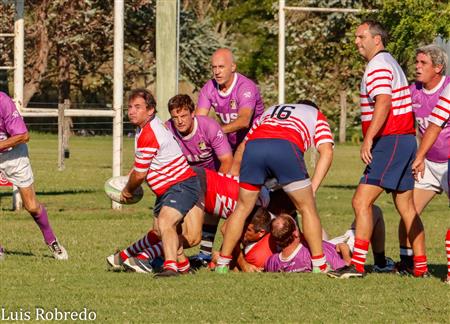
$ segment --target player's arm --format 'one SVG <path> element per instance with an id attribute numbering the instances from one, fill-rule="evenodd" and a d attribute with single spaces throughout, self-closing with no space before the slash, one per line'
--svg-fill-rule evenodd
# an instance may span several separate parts
<path id="1" fill-rule="evenodd" d="M 260 272 L 264 269 L 262 269 L 254 265 L 249 263 L 246 261 L 243 253 L 241 249 L 237 259 L 237 263 L 242 272 Z"/>
<path id="2" fill-rule="evenodd" d="M 390 111 L 391 107 L 391 95 L 385 94 L 380 94 L 375 97 L 375 105 L 372 119 L 365 136 L 360 150 L 360 154 L 361 158 L 365 164 L 371 163 L 372 159 L 371 148 L 372 150 L 373 140 L 386 121 Z"/>
<path id="3" fill-rule="evenodd" d="M 224 133 L 229 133 L 237 131 L 241 129 L 245 129 L 250 127 L 251 121 L 253 114 L 253 109 L 251 108 L 241 108 L 238 113 L 238 118 L 229 123 L 222 125 L 222 129 Z"/>
<path id="4" fill-rule="evenodd" d="M 312 188 L 314 195 L 318 189 L 324 178 L 328 172 L 331 166 L 333 157 L 333 143 L 328 142 L 319 145 L 317 149 L 319 153 L 319 158 L 317 162 L 311 182 L 312 184 Z"/>
<path id="5" fill-rule="evenodd" d="M 129 179 L 126 185 L 122 191 L 121 194 L 121 201 L 123 200 L 125 203 L 129 198 L 130 200 L 133 196 L 134 191 L 142 184 L 146 177 L 147 173 L 148 172 L 139 172 L 135 170 L 131 170 L 133 171 L 129 174 Z"/>
<path id="6" fill-rule="evenodd" d="M 23 143 L 27 143 L 29 140 L 29 134 L 28 132 L 24 132 L 26 133 L 14 135 L 4 140 L 1 140 L 0 143 L 0 151 L 10 148 Z"/>
<path id="7" fill-rule="evenodd" d="M 240 172 L 240 168 L 243 155 L 245 149 L 246 141 L 247 140 L 245 140 L 241 142 L 236 150 L 233 158 L 232 165 L 230 170 L 230 174 L 234 176 L 239 176 Z"/>
<path id="8" fill-rule="evenodd" d="M 430 123 L 425 132 L 422 138 L 420 145 L 416 154 L 416 157 L 412 165 L 412 169 L 414 174 L 414 176 L 417 180 L 424 175 L 425 163 L 425 156 L 432 146 L 438 137 L 442 129 L 441 127 L 433 123 Z"/>
<path id="9" fill-rule="evenodd" d="M 233 164 L 233 156 L 231 152 L 230 153 L 219 156 L 218 155 L 218 159 L 220 162 L 220 167 L 218 171 L 224 174 L 226 174 L 230 171 Z"/>

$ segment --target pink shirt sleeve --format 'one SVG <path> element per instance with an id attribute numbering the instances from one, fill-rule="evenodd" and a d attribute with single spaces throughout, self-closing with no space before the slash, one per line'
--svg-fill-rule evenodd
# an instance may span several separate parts
<path id="1" fill-rule="evenodd" d="M 1 99 L 0 104 L 0 109 L 2 110 L 1 115 L 3 119 L 3 125 L 4 129 L 9 137 L 26 133 L 28 132 L 27 128 L 12 99 L 5 95 L 2 95 L 0 98 Z"/>
<path id="2" fill-rule="evenodd" d="M 253 86 L 250 84 L 244 84 L 238 89 L 237 96 L 239 101 L 238 104 L 238 111 L 239 111 L 243 108 L 250 108 L 253 110 L 255 110 L 257 99 L 257 89 Z"/>

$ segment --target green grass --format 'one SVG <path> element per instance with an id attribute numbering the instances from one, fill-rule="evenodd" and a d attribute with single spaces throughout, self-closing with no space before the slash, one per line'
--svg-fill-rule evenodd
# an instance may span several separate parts
<path id="1" fill-rule="evenodd" d="M 111 137 L 71 138 L 71 157 L 66 162 L 66 171 L 57 171 L 57 137 L 49 135 L 32 134 L 30 149 L 39 200 L 47 205 L 54 230 L 69 252 L 71 258 L 66 262 L 58 262 L 52 259 L 35 224 L 26 212 L 10 212 L 11 200 L 8 190 L 1 190 L 0 243 L 7 249 L 6 259 L 0 263 L 0 304 L 8 313 L 21 310 L 34 312 L 37 306 L 50 311 L 56 307 L 61 311 L 81 311 L 85 307 L 96 312 L 98 322 L 124 323 L 173 322 L 358 322 L 450 322 L 450 289 L 439 281 L 446 271 L 444 236 L 450 221 L 447 199 L 442 196 L 437 197 L 424 212 L 423 219 L 426 228 L 429 264 L 434 277 L 428 280 L 401 277 L 394 275 L 369 275 L 363 280 L 333 280 L 321 275 L 303 274 L 231 274 L 224 276 L 203 270 L 195 275 L 165 280 L 155 280 L 150 276 L 136 274 L 107 272 L 105 257 L 142 236 L 152 224 L 152 206 L 154 198 L 148 190 L 140 203 L 124 207 L 122 211 L 113 211 L 103 191 L 104 180 L 111 176 L 112 142 Z M 337 145 L 333 167 L 318 194 L 318 205 L 323 224 L 331 236 L 341 235 L 352 221 L 351 198 L 362 170 L 358 147 L 349 145 Z M 386 252 L 397 259 L 398 247 L 396 235 L 398 218 L 390 197 L 385 195 L 378 201 L 384 212 L 387 228 Z M 124 138 L 124 173 L 131 165 L 133 140 Z"/>

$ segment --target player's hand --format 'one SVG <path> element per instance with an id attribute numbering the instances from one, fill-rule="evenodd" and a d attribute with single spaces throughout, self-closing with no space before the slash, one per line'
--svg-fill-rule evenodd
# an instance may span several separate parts
<path id="1" fill-rule="evenodd" d="M 415 180 L 418 181 L 422 178 L 423 178 L 425 171 L 425 163 L 424 158 L 420 158 L 416 157 L 412 164 L 412 170 Z"/>
<path id="2" fill-rule="evenodd" d="M 121 193 L 120 197 L 120 201 L 121 203 L 125 203 L 132 199 L 133 198 L 133 194 L 125 190 L 124 189 Z"/>
<path id="3" fill-rule="evenodd" d="M 363 162 L 367 165 L 371 163 L 372 159 L 372 155 L 371 151 L 373 143 L 373 140 L 366 138 L 365 138 L 362 144 L 360 151 L 360 156 Z"/>
<path id="4" fill-rule="evenodd" d="M 263 268 L 260 268 L 254 265 L 248 263 L 242 268 L 243 272 L 249 272 L 253 273 L 258 272 L 262 272 L 263 270 Z"/>

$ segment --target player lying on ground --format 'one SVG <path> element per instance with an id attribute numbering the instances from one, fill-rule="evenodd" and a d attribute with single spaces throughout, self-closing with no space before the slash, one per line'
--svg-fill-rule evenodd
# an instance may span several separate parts
<path id="1" fill-rule="evenodd" d="M 272 255 L 267 261 L 264 268 L 266 272 L 312 272 L 312 265 L 311 252 L 301 232 L 293 218 L 286 214 L 281 214 L 272 221 L 271 228 L 271 234 L 273 239 L 277 244 L 282 252 Z M 328 241 L 322 241 L 323 250 L 328 263 L 333 270 L 338 269 L 351 263 L 351 257 L 354 247 L 354 229 L 349 229 L 344 235 Z M 372 248 L 374 249 L 375 263 L 373 270 L 375 272 L 392 272 L 394 269 L 394 262 L 389 258 L 384 257 L 383 251 L 383 260 L 378 259 L 376 249 L 384 250 L 384 220 L 378 207 L 374 213 L 374 226 L 375 230 L 372 239 Z"/>

